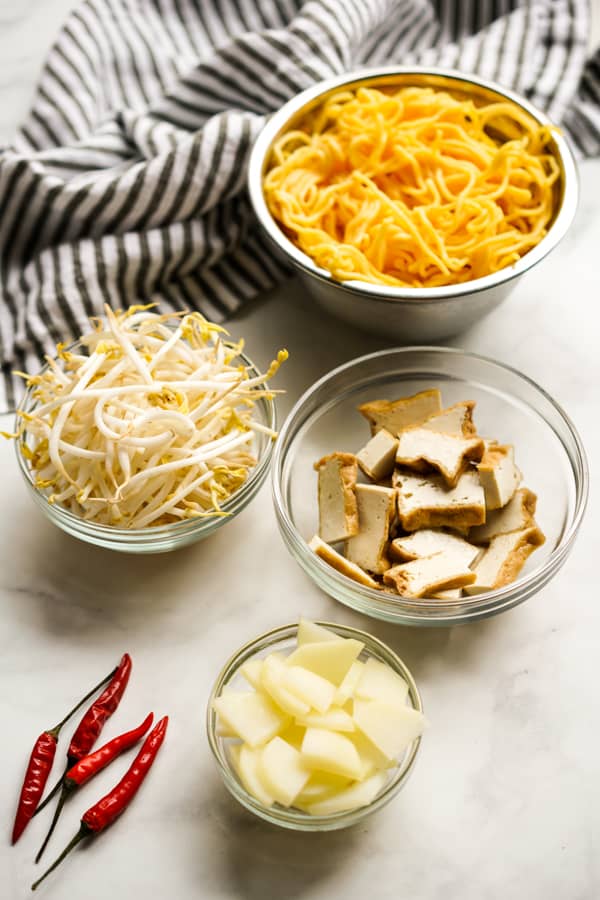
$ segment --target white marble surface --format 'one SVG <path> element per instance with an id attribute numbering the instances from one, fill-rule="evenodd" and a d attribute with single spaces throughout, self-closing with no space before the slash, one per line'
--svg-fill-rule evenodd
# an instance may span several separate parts
<path id="1" fill-rule="evenodd" d="M 142 559 L 103 552 L 73 541 L 46 522 L 25 494 L 9 443 L 0 445 L 0 713 L 3 749 L 0 771 L 0 900 L 25 898 L 37 869 L 31 862 L 48 820 L 36 818 L 16 848 L 9 848 L 10 827 L 24 765 L 35 735 L 55 722 L 78 695 L 128 649 L 134 660 L 133 678 L 117 715 L 105 727 L 107 737 L 135 724 L 149 709 L 172 716 L 167 740 L 154 769 L 132 807 L 109 832 L 86 849 L 77 850 L 45 886 L 42 896 L 58 900 L 138 897 L 216 900 L 331 900 L 338 897 L 413 898 L 423 900 L 592 900 L 600 895 L 600 725 L 597 666 L 600 613 L 596 576 L 600 506 L 596 483 L 578 543 L 562 572 L 534 600 L 500 617 L 464 628 L 416 630 L 383 625 L 350 612 L 316 590 L 288 555 L 278 535 L 267 485 L 249 509 L 207 542 L 177 553 Z M 301 613 L 368 627 L 401 653 L 417 678 L 431 724 L 412 780 L 391 806 L 353 830 L 321 836 L 295 835 L 266 826 L 239 808 L 220 783 L 204 734 L 204 707 L 212 679 L 226 657 L 241 643 L 267 628 L 295 619 Z M 599 365 L 598 249 L 600 245 L 600 160 L 582 165 L 582 202 L 574 228 L 559 250 L 524 282 L 502 308 L 452 344 L 495 356 L 526 371 L 563 404 L 580 429 L 593 467 L 600 451 L 597 393 Z M 383 345 L 316 314 L 293 282 L 253 306 L 233 325 L 260 364 L 267 362 L 275 348 L 287 344 L 292 355 L 280 378 L 288 393 L 279 406 L 283 416 L 298 393 L 334 364 Z M 25 109 L 40 58 L 70 0 L 20 3 L 0 0 L 0 138 L 7 137 Z M 66 808 L 47 856 L 49 861 L 76 830 L 80 814 L 114 782 L 121 760 L 80 793 Z"/>

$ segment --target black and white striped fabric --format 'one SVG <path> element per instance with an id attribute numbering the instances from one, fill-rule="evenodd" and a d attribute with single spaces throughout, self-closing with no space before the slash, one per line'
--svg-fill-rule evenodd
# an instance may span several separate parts
<path id="1" fill-rule="evenodd" d="M 152 299 L 164 310 L 197 308 L 214 321 L 226 319 L 251 297 L 273 285 L 287 273 L 270 254 L 252 218 L 244 191 L 245 166 L 251 144 L 269 113 L 311 83 L 360 65 L 419 62 L 479 73 L 523 93 L 569 131 L 580 155 L 594 155 L 600 148 L 600 54 L 585 64 L 590 14 L 586 0 L 228 0 L 86 0 L 71 13 L 49 55 L 30 114 L 11 145 L 0 155 L 0 366 L 0 412 L 15 406 L 20 388 L 12 369 L 36 371 L 43 355 L 88 327 L 88 316 L 99 314 L 105 302 L 117 308 Z"/>

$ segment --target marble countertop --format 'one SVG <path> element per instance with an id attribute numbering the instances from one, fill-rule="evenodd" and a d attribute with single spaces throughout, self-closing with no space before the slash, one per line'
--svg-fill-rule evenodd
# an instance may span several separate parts
<path id="1" fill-rule="evenodd" d="M 24 765 L 34 739 L 128 649 L 135 664 L 122 706 L 103 732 L 109 737 L 140 721 L 149 709 L 171 717 L 167 741 L 138 799 L 106 836 L 75 852 L 42 891 L 49 900 L 137 897 L 218 900 L 326 900 L 361 897 L 466 900 L 588 900 L 600 896 L 600 720 L 596 669 L 600 615 L 595 579 L 600 506 L 594 466 L 600 452 L 600 429 L 595 392 L 599 377 L 598 248 L 600 244 L 600 159 L 581 166 L 582 198 L 576 222 L 560 248 L 524 280 L 501 308 L 451 344 L 495 357 L 528 373 L 564 406 L 579 428 L 592 464 L 592 497 L 579 539 L 565 567 L 538 596 L 509 613 L 464 628 L 420 630 L 391 626 L 352 613 L 317 590 L 287 553 L 277 531 L 268 484 L 240 516 L 206 542 L 168 555 L 138 558 L 95 549 L 71 539 L 47 522 L 31 502 L 19 477 L 11 444 L 0 442 L 0 715 L 4 746 L 0 776 L 0 807 L 4 821 L 0 843 L 0 900 L 24 899 L 38 870 L 31 861 L 48 821 L 36 818 L 16 848 L 9 848 L 9 833 Z M 418 681 L 431 727 L 409 784 L 390 806 L 351 830 L 316 837 L 277 830 L 247 814 L 225 791 L 212 760 L 204 730 L 205 703 L 216 671 L 239 645 L 266 629 L 298 618 L 299 613 L 365 627 L 390 644 L 406 661 Z M 281 418 L 301 391 L 334 365 L 385 344 L 316 313 L 297 284 L 291 281 L 254 304 L 232 324 L 233 335 L 244 334 L 253 357 L 262 365 L 284 344 L 292 354 L 279 379 L 288 392 L 278 404 Z M 0 0 L 0 139 L 8 136 L 25 108 L 40 59 L 70 0 L 16 4 Z M 114 766 L 68 804 L 46 856 L 49 862 L 76 831 L 80 814 L 116 780 Z M 235 566 L 224 566 L 235 547 Z"/>

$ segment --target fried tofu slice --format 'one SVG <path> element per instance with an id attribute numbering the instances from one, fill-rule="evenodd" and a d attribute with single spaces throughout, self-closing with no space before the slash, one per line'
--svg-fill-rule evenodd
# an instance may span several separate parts
<path id="1" fill-rule="evenodd" d="M 502 587 L 511 583 L 516 579 L 527 559 L 535 549 L 544 543 L 545 537 L 539 528 L 535 525 L 525 529 L 497 536 L 492 539 L 488 548 L 474 567 L 475 581 L 464 588 L 467 594 L 475 594 L 489 591 Z"/>
<path id="2" fill-rule="evenodd" d="M 459 434 L 465 437 L 470 437 L 477 433 L 475 425 L 473 421 L 473 412 L 475 405 L 475 401 L 463 401 L 457 403 L 434 414 L 427 419 L 422 423 L 422 427 L 434 431 L 449 434 Z"/>
<path id="3" fill-rule="evenodd" d="M 441 475 L 422 476 L 397 470 L 394 474 L 393 483 L 398 491 L 398 512 L 402 526 L 405 531 L 416 531 L 423 528 L 454 528 L 461 531 L 475 525 L 482 525 L 485 521 L 485 502 L 484 493 L 476 470 L 470 469 L 460 476 L 455 487 L 449 488 Z"/>
<path id="4" fill-rule="evenodd" d="M 366 571 L 379 574 L 389 568 L 387 554 L 390 526 L 396 513 L 396 492 L 392 489 L 375 485 L 356 484 L 356 493 L 358 507 L 359 529 L 357 534 L 345 542 L 345 557 Z"/>
<path id="5" fill-rule="evenodd" d="M 442 553 L 453 558 L 456 563 L 470 567 L 481 553 L 481 548 L 470 543 L 457 535 L 434 529 L 424 529 L 412 533 L 408 536 L 397 538 L 390 543 L 390 556 L 403 561 L 409 561 Z"/>
<path id="6" fill-rule="evenodd" d="M 430 556 L 417 559 L 410 562 L 400 564 L 386 571 L 383 576 L 384 584 L 394 587 L 400 595 L 411 598 L 420 598 L 431 595 L 440 591 L 463 587 L 475 581 L 475 574 L 467 565 L 458 563 L 450 556 L 443 553 L 438 553 Z"/>
<path id="7" fill-rule="evenodd" d="M 359 526 L 358 511 L 355 489 L 358 469 L 355 455 L 347 453 L 335 452 L 324 457 L 316 463 L 314 467 L 318 473 L 319 536 L 326 542 L 333 543 L 344 540 L 358 533 Z"/>
<path id="8" fill-rule="evenodd" d="M 504 507 L 513 496 L 521 481 L 521 473 L 514 463 L 514 448 L 510 445 L 488 445 L 483 456 L 477 467 L 481 482 L 484 489 L 487 510 L 495 510 Z"/>
<path id="9" fill-rule="evenodd" d="M 484 454 L 484 444 L 482 439 L 476 436 L 467 437 L 457 434 L 450 434 L 430 430 L 421 426 L 414 426 L 400 432 L 396 460 L 396 464 L 421 471 L 423 462 L 440 473 L 449 487 L 455 487 L 459 478 L 470 461 L 479 462 Z"/>
<path id="10" fill-rule="evenodd" d="M 359 466 L 366 475 L 374 481 L 379 481 L 392 473 L 394 467 L 398 441 L 386 428 L 381 428 L 357 454 L 356 458 Z"/>
<path id="11" fill-rule="evenodd" d="M 365 586 L 377 589 L 381 587 L 372 577 L 358 566 L 348 560 L 323 541 L 318 535 L 314 535 L 309 543 L 309 547 L 322 559 L 342 574 Z"/>
<path id="12" fill-rule="evenodd" d="M 497 536 L 515 531 L 523 530 L 535 524 L 534 518 L 537 502 L 536 494 L 524 486 L 516 491 L 511 500 L 501 509 L 490 511 L 486 516 L 485 524 L 470 529 L 468 536 L 469 540 L 476 544 L 487 543 Z"/>
<path id="13" fill-rule="evenodd" d="M 401 430 L 411 425 L 419 423 L 441 410 L 441 395 L 438 389 L 430 389 L 395 401 L 377 400 L 365 403 L 358 407 L 359 412 L 370 422 L 372 435 L 384 428 L 393 435 L 397 435 Z"/>

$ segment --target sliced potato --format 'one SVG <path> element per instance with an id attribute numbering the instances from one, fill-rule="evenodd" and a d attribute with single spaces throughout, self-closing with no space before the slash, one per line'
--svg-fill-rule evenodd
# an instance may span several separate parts
<path id="1" fill-rule="evenodd" d="M 356 783 L 322 800 L 306 805 L 305 809 L 310 814 L 316 816 L 333 814 L 365 806 L 373 801 L 385 785 L 387 778 L 386 773 L 378 772 L 361 782 Z"/>
<path id="2" fill-rule="evenodd" d="M 408 686 L 405 680 L 385 664 L 371 657 L 366 662 L 362 670 L 360 679 L 355 687 L 354 694 L 355 698 L 378 700 L 401 705 L 405 705 L 408 692 Z"/>
<path id="3" fill-rule="evenodd" d="M 291 666 L 301 666 L 321 676 L 339 687 L 342 683 L 352 664 L 360 654 L 364 647 L 363 643 L 354 639 L 338 639 L 334 641 L 307 643 L 296 649 L 287 659 L 287 664 Z"/>
<path id="4" fill-rule="evenodd" d="M 421 713 L 411 707 L 398 705 L 376 700 L 364 700 L 354 699 L 354 719 L 357 726 L 374 745 L 379 750 L 391 761 L 396 760 L 407 746 L 416 738 L 421 735 L 425 727 L 425 718 Z"/>
<path id="5" fill-rule="evenodd" d="M 296 799 L 294 805 L 301 809 L 308 804 L 323 800 L 354 783 L 346 777 L 324 772 L 314 771 L 311 775 L 305 786 Z"/>
<path id="6" fill-rule="evenodd" d="M 310 710 L 310 705 L 285 688 L 284 671 L 287 667 L 281 659 L 273 654 L 265 658 L 261 671 L 261 688 L 266 691 L 275 703 L 291 716 L 306 715 Z"/>
<path id="7" fill-rule="evenodd" d="M 325 713 L 331 705 L 337 689 L 334 684 L 321 676 L 301 666 L 293 665 L 283 666 L 283 687 L 319 713 Z"/>
<path id="8" fill-rule="evenodd" d="M 219 717 L 216 727 L 215 731 L 217 736 L 223 738 L 238 738 L 238 734 Z"/>
<path id="9" fill-rule="evenodd" d="M 257 692 L 243 692 L 231 691 L 214 700 L 214 708 L 221 719 L 236 735 L 252 747 L 256 747 L 267 742 L 281 731 L 289 723 L 290 719 L 282 710 L 278 709 L 265 694 Z"/>
<path id="10" fill-rule="evenodd" d="M 348 736 L 356 748 L 361 761 L 361 781 L 378 771 L 387 769 L 396 765 L 396 760 L 389 760 L 361 731 L 357 730 Z"/>
<path id="11" fill-rule="evenodd" d="M 246 680 L 253 687 L 257 690 L 261 690 L 261 673 L 263 664 L 263 660 L 258 658 L 254 658 L 246 661 L 240 668 L 240 673 Z"/>
<path id="12" fill-rule="evenodd" d="M 268 807 L 273 806 L 274 798 L 266 788 L 259 772 L 259 768 L 262 750 L 250 748 L 247 744 L 238 745 L 239 751 L 233 756 L 234 767 L 243 786 L 247 792 L 261 803 Z"/>
<path id="13" fill-rule="evenodd" d="M 305 764 L 303 754 L 279 737 L 275 737 L 262 749 L 258 769 L 259 775 L 267 790 L 282 805 L 288 807 L 292 804 L 309 779 L 311 772 L 310 768 Z"/>
<path id="14" fill-rule="evenodd" d="M 338 689 L 334 698 L 334 705 L 343 707 L 349 699 L 353 697 L 356 686 L 361 677 L 364 665 L 361 661 L 357 659 L 353 663 Z"/>
<path id="15" fill-rule="evenodd" d="M 297 635 L 297 642 L 298 646 L 308 643 L 315 643 L 340 639 L 338 635 L 324 627 L 304 618 L 300 618 Z"/>
<path id="16" fill-rule="evenodd" d="M 352 717 L 347 711 L 339 707 L 333 707 L 323 714 L 312 712 L 305 716 L 296 718 L 297 724 L 307 727 L 311 727 L 327 729 L 332 731 L 351 732 L 355 731 L 356 726 Z"/>
<path id="17" fill-rule="evenodd" d="M 345 735 L 324 729 L 316 728 L 307 728 L 302 745 L 302 755 L 308 766 L 312 768 L 340 775 L 355 780 L 361 778 L 362 766 L 361 761 L 355 746 Z"/>
<path id="18" fill-rule="evenodd" d="M 296 721 L 288 726 L 278 735 L 284 740 L 298 750 L 301 749 L 306 728 L 300 724 L 298 720 L 294 720 Z"/>

